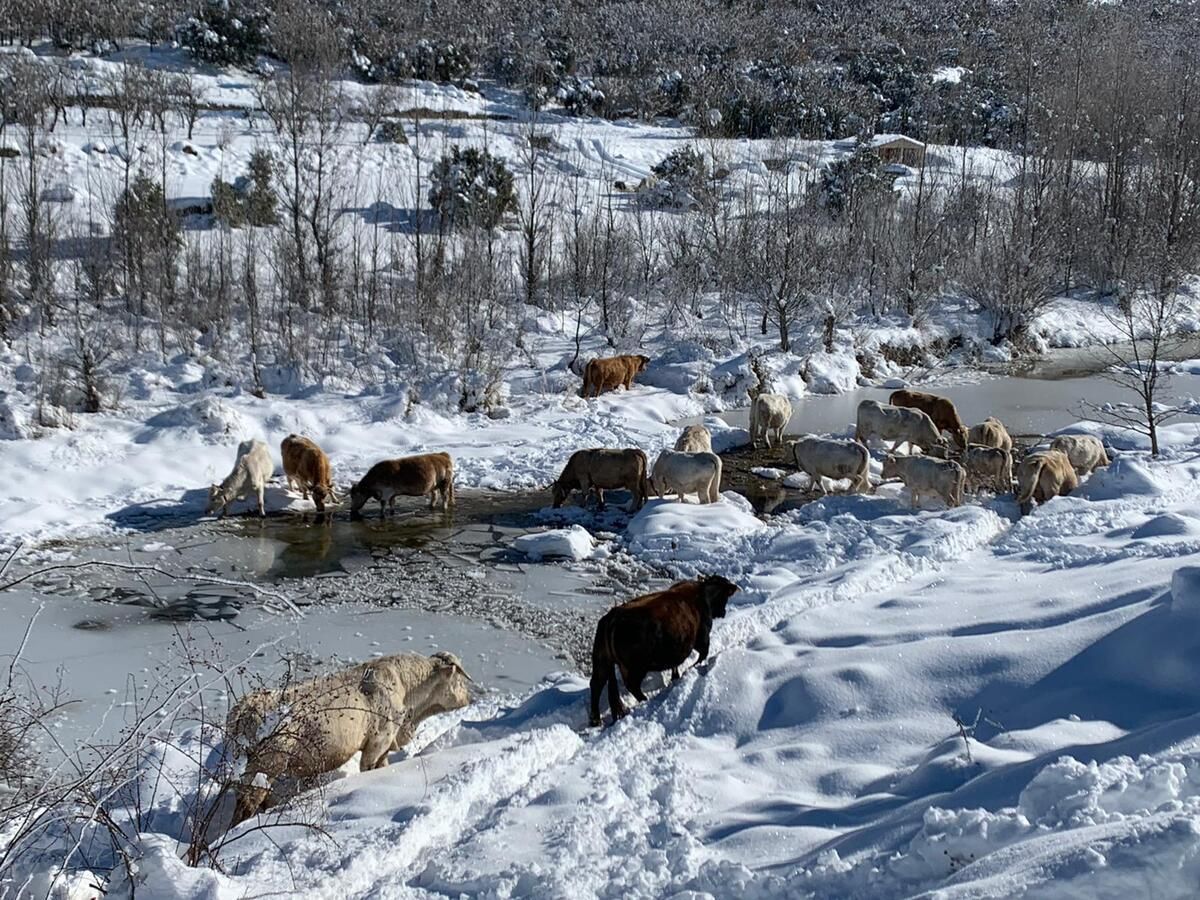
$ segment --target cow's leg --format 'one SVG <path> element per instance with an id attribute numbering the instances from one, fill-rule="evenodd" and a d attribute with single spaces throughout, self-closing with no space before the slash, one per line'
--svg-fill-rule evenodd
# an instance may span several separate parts
<path id="1" fill-rule="evenodd" d="M 259 485 L 257 488 L 257 500 L 259 515 L 260 517 L 265 518 L 265 485 Z"/>
<path id="2" fill-rule="evenodd" d="M 920 504 L 920 496 L 918 491 L 914 489 L 910 489 L 911 501 L 911 507 L 914 509 L 918 508 Z"/>
<path id="3" fill-rule="evenodd" d="M 610 667 L 607 678 L 607 683 L 610 707 L 612 715 L 614 721 L 625 716 L 627 711 L 622 700 L 615 667 Z"/>
<path id="4" fill-rule="evenodd" d="M 621 675 L 626 687 L 635 698 L 640 702 L 644 702 L 648 699 L 642 689 L 642 684 L 646 675 L 644 670 L 632 669 L 622 664 L 621 667 Z"/>
<path id="5" fill-rule="evenodd" d="M 598 501 L 598 510 L 602 512 L 605 508 L 604 490 L 598 487 L 593 487 Z"/>
<path id="6" fill-rule="evenodd" d="M 601 725 L 600 702 L 601 696 L 609 676 L 603 669 L 595 668 L 592 673 L 590 683 L 590 711 L 589 724 L 593 727 Z"/>
<path id="7" fill-rule="evenodd" d="M 360 766 L 360 771 L 368 771 L 380 768 L 386 767 L 388 763 L 388 755 L 391 749 L 395 736 L 392 730 L 384 729 L 368 735 L 361 751 Z"/>
<path id="8" fill-rule="evenodd" d="M 381 496 L 379 497 L 380 509 L 380 518 L 383 519 L 386 517 L 387 509 L 387 501 Z"/>
<path id="9" fill-rule="evenodd" d="M 671 673 L 671 681 L 674 682 L 680 680 L 681 676 L 678 666 L 672 668 Z"/>

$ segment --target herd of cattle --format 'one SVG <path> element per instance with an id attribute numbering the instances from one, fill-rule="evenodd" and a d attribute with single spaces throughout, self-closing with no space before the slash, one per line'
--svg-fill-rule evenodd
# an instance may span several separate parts
<path id="1" fill-rule="evenodd" d="M 791 443 L 791 454 L 797 468 L 811 476 L 814 486 L 824 493 L 824 479 L 850 479 L 850 492 L 870 491 L 868 442 L 874 438 L 892 444 L 882 464 L 882 480 L 899 480 L 909 489 L 913 508 L 919 505 L 923 495 L 939 495 L 949 507 L 961 504 L 968 485 L 976 489 L 986 486 L 998 494 L 1013 491 L 1014 442 L 1002 422 L 993 417 L 970 427 L 964 424 L 951 400 L 934 394 L 901 389 L 891 393 L 888 404 L 866 399 L 858 405 L 854 441 L 806 437 Z M 1064 435 L 1054 438 L 1048 447 L 1035 449 L 1023 456 L 1016 470 L 1016 496 L 1022 515 L 1055 496 L 1068 494 L 1079 485 L 1079 477 L 1110 463 L 1103 444 L 1091 435 Z M 781 395 L 761 394 L 752 402 L 749 434 L 755 447 L 762 441 L 769 447 L 782 442 L 783 430 L 793 414 L 789 399 Z M 896 455 L 901 444 L 923 451 L 918 455 Z"/>
<path id="2" fill-rule="evenodd" d="M 358 752 L 362 771 L 387 766 L 389 753 L 408 745 L 418 725 L 429 716 L 467 706 L 471 697 L 470 679 L 459 660 L 447 652 L 426 657 L 412 653 L 386 657 L 284 688 L 251 692 L 234 705 L 227 719 L 227 735 L 246 763 L 235 785 L 234 825 L 271 803 L 278 779 L 309 779 L 341 767 Z M 882 479 L 904 482 L 916 507 L 924 495 L 938 495 L 950 506 L 961 504 L 967 486 L 1012 492 L 1014 443 L 1005 426 L 994 417 L 967 428 L 949 398 L 901 389 L 884 404 L 865 399 L 858 407 L 854 441 L 805 436 L 789 443 L 791 460 L 824 493 L 824 479 L 848 480 L 850 492 L 870 492 L 868 443 L 874 438 L 892 444 L 882 463 Z M 611 609 L 598 621 L 593 646 L 588 719 L 593 727 L 601 723 L 600 700 L 606 687 L 613 720 L 626 714 L 616 673 L 636 700 L 645 701 L 642 685 L 647 673 L 671 671 L 673 681 L 693 650 L 705 662 L 714 618 L 724 617 L 728 600 L 739 588 L 720 575 L 710 575 L 633 599 Z M 711 433 L 702 425 L 686 426 L 671 450 L 664 450 L 651 468 L 641 448 L 595 448 L 573 452 L 553 487 L 553 505 L 559 508 L 575 490 L 594 496 L 602 509 L 606 490 L 628 489 L 635 510 L 650 496 L 697 494 L 702 504 L 719 500 L 723 461 L 712 450 Z M 1016 469 L 1016 496 L 1022 512 L 1076 488 L 1079 476 L 1110 463 L 1103 445 L 1095 437 L 1071 434 L 1024 455 Z M 431 453 L 378 462 L 350 491 L 352 514 L 374 499 L 384 515 L 400 496 L 430 496 L 430 507 L 454 504 L 453 462 L 447 453 Z M 281 446 L 285 479 L 322 511 L 336 498 L 329 457 L 309 438 L 289 434 Z M 241 443 L 232 473 L 209 493 L 208 512 L 224 512 L 233 500 L 253 492 L 264 515 L 264 487 L 274 471 L 269 449 L 259 440 Z M 793 407 L 785 396 L 761 393 L 751 404 L 750 431 L 752 445 L 782 446 Z M 630 385 L 649 360 L 632 356 L 590 361 L 584 372 L 583 396 Z M 901 445 L 909 445 L 909 456 L 895 453 Z"/>

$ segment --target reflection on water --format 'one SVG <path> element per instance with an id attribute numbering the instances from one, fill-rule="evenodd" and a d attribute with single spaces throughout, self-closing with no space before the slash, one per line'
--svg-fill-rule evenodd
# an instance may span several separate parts
<path id="1" fill-rule="evenodd" d="M 353 570 L 391 552 L 394 548 L 415 549 L 450 542 L 478 553 L 497 543 L 503 535 L 515 535 L 535 525 L 533 513 L 547 504 L 548 496 L 543 492 L 485 493 L 459 490 L 456 505 L 447 511 L 430 510 L 421 502 L 382 518 L 372 513 L 353 519 L 343 510 L 323 520 L 313 515 L 287 514 L 266 519 L 240 518 L 233 524 L 238 540 L 261 545 L 272 564 L 262 574 L 271 579 L 298 578 Z"/>

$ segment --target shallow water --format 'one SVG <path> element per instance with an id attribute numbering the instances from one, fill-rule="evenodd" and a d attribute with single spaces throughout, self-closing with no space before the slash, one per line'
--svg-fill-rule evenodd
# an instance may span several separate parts
<path id="1" fill-rule="evenodd" d="M 969 424 L 980 422 L 990 416 L 998 417 L 1014 435 L 1042 435 L 1070 425 L 1085 417 L 1082 403 L 1130 402 L 1134 396 L 1100 375 L 1066 378 L 1050 378 L 982 375 L 976 382 L 945 385 L 913 384 L 914 389 L 930 390 L 953 400 L 963 420 Z M 886 403 L 893 389 L 869 387 L 837 395 L 810 395 L 793 402 L 793 415 L 786 432 L 790 435 L 809 433 L 852 434 L 858 405 L 864 398 Z M 1200 377 L 1188 375 L 1170 377 L 1160 402 L 1171 403 L 1200 396 Z M 721 418 L 733 426 L 748 428 L 749 410 L 739 409 L 721 413 Z M 1200 417 L 1183 415 L 1178 421 L 1199 421 Z"/>

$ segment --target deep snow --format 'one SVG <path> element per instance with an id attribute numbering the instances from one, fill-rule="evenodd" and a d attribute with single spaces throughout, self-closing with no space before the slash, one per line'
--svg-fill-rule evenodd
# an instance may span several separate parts
<path id="1" fill-rule="evenodd" d="M 1078 492 L 1018 519 L 1011 498 L 912 512 L 893 487 L 867 497 L 830 497 L 785 516 L 756 520 L 734 494 L 709 507 L 654 501 L 631 520 L 624 543 L 633 554 L 668 561 L 678 573 L 721 570 L 744 587 L 715 631 L 712 661 L 604 730 L 586 730 L 586 681 L 563 674 L 527 697 L 483 705 L 423 733 L 421 753 L 381 772 L 349 775 L 328 788 L 331 843 L 297 829 L 248 836 L 238 844 L 236 877 L 182 867 L 171 832 L 146 838 L 141 888 L 153 896 L 230 897 L 281 889 L 312 897 L 496 896 L 501 897 L 902 897 L 936 890 L 939 897 L 1192 897 L 1200 865 L 1200 764 L 1195 693 L 1199 639 L 1195 637 L 1200 536 L 1197 438 L 1181 426 L 1163 462 L 1128 448 Z M 965 741 L 953 716 L 974 730 Z"/>

